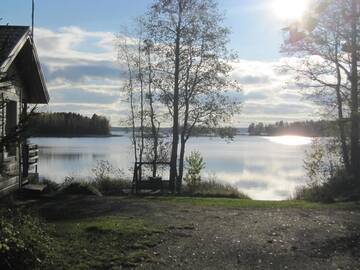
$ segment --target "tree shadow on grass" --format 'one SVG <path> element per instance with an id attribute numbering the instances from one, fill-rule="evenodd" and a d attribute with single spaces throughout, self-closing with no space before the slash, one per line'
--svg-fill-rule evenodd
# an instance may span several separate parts
<path id="1" fill-rule="evenodd" d="M 56 198 L 40 201 L 36 207 L 38 209 L 39 215 L 49 221 L 56 221 L 100 217 L 115 214 L 141 215 L 147 213 L 149 208 L 146 204 L 141 203 L 139 204 L 135 204 L 128 199 L 121 197 L 112 198 L 91 196 L 65 196 L 67 197 Z"/>

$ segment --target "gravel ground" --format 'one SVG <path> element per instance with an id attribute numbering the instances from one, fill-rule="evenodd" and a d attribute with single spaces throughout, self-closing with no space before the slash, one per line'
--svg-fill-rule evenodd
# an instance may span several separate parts
<path id="1" fill-rule="evenodd" d="M 151 222 L 158 223 L 166 228 L 159 240 L 159 244 L 151 248 L 150 252 L 154 255 L 155 260 L 138 265 L 137 269 L 330 269 L 360 269 L 360 212 L 356 210 L 316 209 L 301 209 L 297 208 L 279 209 L 204 207 L 183 203 L 178 204 L 152 199 L 103 198 L 85 197 L 66 201 L 66 203 L 50 202 L 43 204 L 40 208 L 40 212 L 49 219 L 69 216 L 86 217 L 108 215 L 116 215 L 140 217 Z"/>

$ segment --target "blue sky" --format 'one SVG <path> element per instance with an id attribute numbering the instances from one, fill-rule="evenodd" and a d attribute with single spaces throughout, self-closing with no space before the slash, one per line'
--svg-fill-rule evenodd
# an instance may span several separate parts
<path id="1" fill-rule="evenodd" d="M 91 114 L 95 112 L 104 114 L 111 118 L 113 125 L 117 125 L 119 120 L 118 116 L 126 113 L 122 98 L 118 96 L 120 85 L 116 63 L 116 51 L 113 45 L 114 35 L 119 32 L 122 26 L 131 24 L 133 19 L 145 13 L 152 0 L 36 0 L 35 39 L 52 100 L 48 110 L 55 111 L 74 111 L 86 114 Z M 292 121 L 311 117 L 313 106 L 303 101 L 298 93 L 293 87 L 287 88 L 287 78 L 281 78 L 274 69 L 283 60 L 283 56 L 279 53 L 282 37 L 281 29 L 284 23 L 274 13 L 271 7 L 272 0 L 219 0 L 219 6 L 226 16 L 225 24 L 232 30 L 230 48 L 237 51 L 240 59 L 240 63 L 235 64 L 234 77 L 242 82 L 244 90 L 244 105 L 243 114 L 233 122 L 237 125 L 245 126 L 251 121 L 261 121 L 270 122 L 280 120 Z M 31 21 L 31 0 L 1 0 L 0 16 L 4 23 L 15 25 L 29 25 Z"/>
<path id="2" fill-rule="evenodd" d="M 64 26 L 75 25 L 90 31 L 103 31 L 118 32 L 123 25 L 131 24 L 132 20 L 137 17 L 142 15 L 153 1 L 149 0 L 64 0 L 59 1 L 53 0 L 36 0 L 36 26 L 57 29 Z M 281 43 L 281 21 L 271 14 L 271 10 L 269 7 L 270 0 L 221 0 L 219 7 L 226 15 L 226 25 L 230 27 L 232 31 L 230 47 L 238 51 L 241 58 L 257 60 L 271 60 L 279 57 L 279 47 Z M 4 22 L 15 24 L 29 25 L 31 22 L 30 14 L 31 10 L 31 0 L 2 0 L 1 16 L 4 18 Z"/>

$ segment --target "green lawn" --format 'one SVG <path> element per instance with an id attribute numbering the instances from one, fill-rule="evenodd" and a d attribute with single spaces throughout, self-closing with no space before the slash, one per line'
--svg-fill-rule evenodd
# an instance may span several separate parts
<path id="1" fill-rule="evenodd" d="M 164 230 L 157 225 L 151 224 L 141 219 L 112 216 L 107 216 L 91 219 L 73 220 L 69 221 L 52 223 L 54 227 L 52 235 L 55 245 L 53 250 L 54 256 L 53 265 L 51 269 L 71 269 L 75 270 L 90 269 L 119 269 L 122 267 L 131 267 L 145 261 L 151 261 L 155 259 L 153 254 L 147 251 L 151 247 L 157 244 L 159 235 Z"/>
<path id="2" fill-rule="evenodd" d="M 152 199 L 166 201 L 174 203 L 183 203 L 198 206 L 220 207 L 239 208 L 290 208 L 313 209 L 324 209 L 328 208 L 343 209 L 360 209 L 360 202 L 344 203 L 336 203 L 330 204 L 316 203 L 304 201 L 289 200 L 283 201 L 265 201 L 245 199 L 219 198 L 207 198 L 185 197 L 154 197 L 147 199 Z"/>

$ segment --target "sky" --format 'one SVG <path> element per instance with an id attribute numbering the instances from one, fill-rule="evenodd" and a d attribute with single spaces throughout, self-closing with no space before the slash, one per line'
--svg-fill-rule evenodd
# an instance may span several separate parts
<path id="1" fill-rule="evenodd" d="M 89 115 L 96 113 L 104 115 L 110 119 L 113 126 L 119 126 L 128 112 L 128 108 L 121 92 L 121 82 L 114 37 L 126 26 L 132 24 L 135 18 L 144 14 L 154 0 L 35 0 L 35 42 L 44 73 L 51 100 L 50 104 L 45 109 L 49 111 L 71 111 Z M 231 31 L 229 48 L 238 52 L 239 60 L 233 63 L 232 77 L 241 83 L 243 91 L 243 106 L 242 113 L 233 119 L 232 125 L 245 127 L 251 122 L 295 121 L 314 118 L 314 105 L 304 99 L 289 77 L 277 72 L 277 67 L 287 59 L 279 53 L 283 41 L 282 28 L 286 23 L 274 10 L 273 0 L 219 0 L 219 9 L 225 13 L 225 24 Z M 0 15 L 3 24 L 8 23 L 12 25 L 31 25 L 31 0 L 1 0 Z"/>

